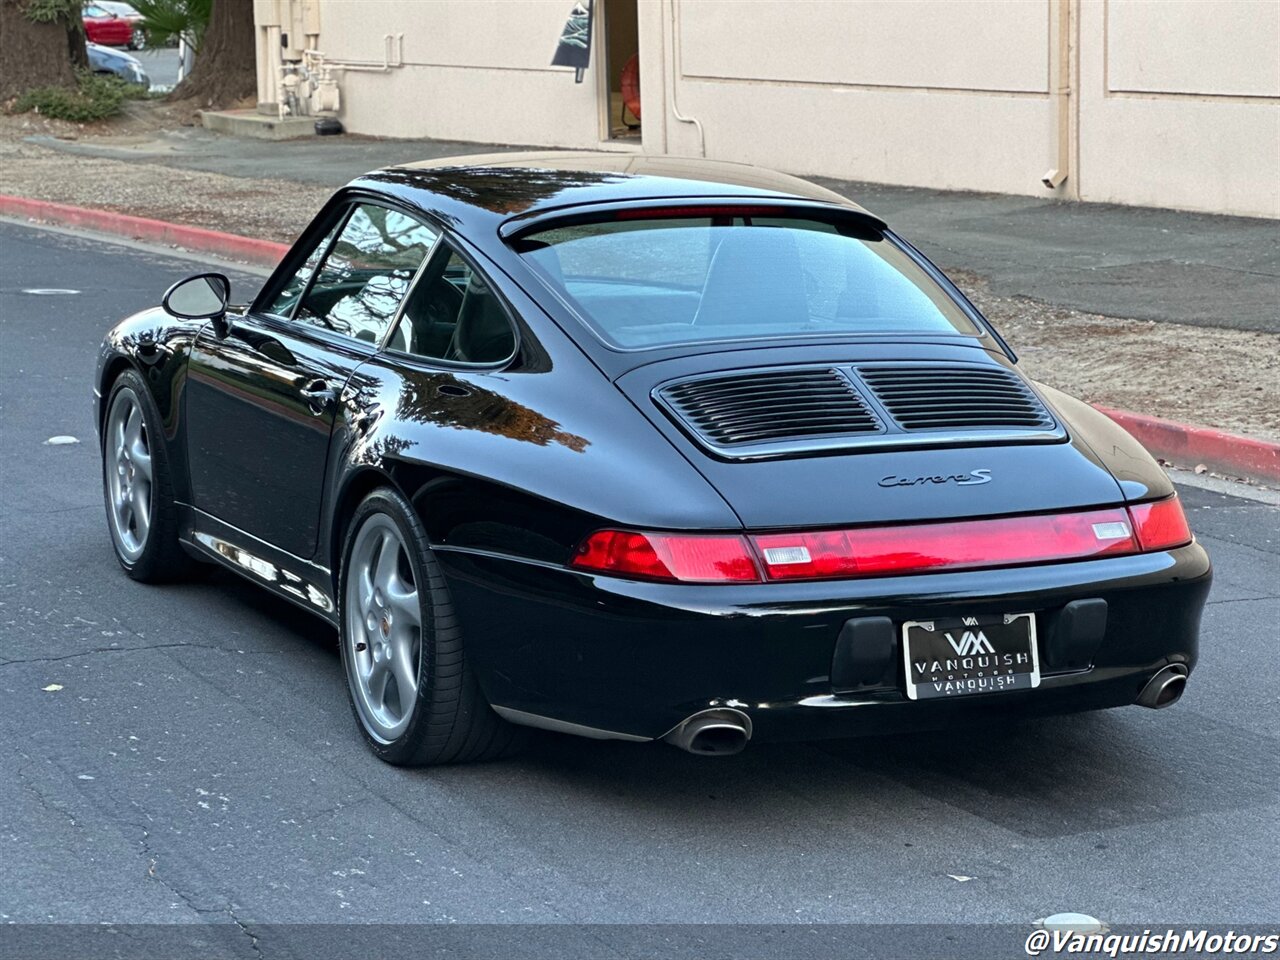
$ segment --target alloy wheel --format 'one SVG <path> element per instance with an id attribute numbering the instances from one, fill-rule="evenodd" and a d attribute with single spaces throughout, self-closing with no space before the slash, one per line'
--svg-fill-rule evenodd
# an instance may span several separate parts
<path id="1" fill-rule="evenodd" d="M 146 548 L 153 510 L 153 468 L 148 436 L 142 409 L 138 398 L 129 390 L 122 390 L 116 395 L 108 415 L 104 446 L 105 473 L 108 490 L 110 528 L 116 547 L 127 562 L 135 563 Z"/>
<path id="2" fill-rule="evenodd" d="M 357 710 L 369 734 L 387 744 L 402 735 L 410 722 L 418 698 L 422 651 L 421 611 L 415 577 L 402 534 L 389 516 L 380 513 L 370 516 L 358 530 L 350 555 L 344 602 L 346 662 Z"/>

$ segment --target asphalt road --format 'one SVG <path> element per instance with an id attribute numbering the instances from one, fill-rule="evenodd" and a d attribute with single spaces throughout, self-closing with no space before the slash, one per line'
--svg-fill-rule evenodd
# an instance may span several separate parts
<path id="1" fill-rule="evenodd" d="M 345 932 L 371 957 L 370 929 L 269 926 L 284 923 L 458 924 L 381 930 L 404 950 L 446 942 L 432 956 L 460 955 L 490 937 L 506 937 L 509 954 L 716 956 L 737 936 L 738 954 L 853 955 L 867 928 L 597 927 L 585 924 L 938 924 L 892 930 L 942 956 L 975 930 L 994 930 L 1014 957 L 1035 919 L 1070 909 L 1116 924 L 1266 923 L 1280 921 L 1280 661 L 1275 652 L 1280 610 L 1280 507 L 1184 486 L 1193 524 L 1218 565 L 1199 667 L 1181 704 L 1159 713 L 1141 708 L 916 736 L 811 745 L 760 745 L 733 759 L 702 760 L 666 747 L 543 737 L 521 758 L 489 765 L 409 771 L 382 765 L 364 749 L 349 711 L 333 633 L 319 622 L 220 571 L 193 585 L 152 588 L 128 581 L 114 562 L 105 525 L 89 402 L 95 347 L 112 320 L 148 304 L 195 263 L 0 222 L 0 873 L 0 932 L 6 924 L 162 924 L 192 950 L 248 956 L 319 956 Z M 56 937 L 94 937 L 100 955 L 148 956 L 143 927 L 45 927 L 43 955 L 58 955 Z M 62 954 L 99 955 L 72 938 Z M 55 434 L 79 437 L 77 445 L 45 445 Z M 234 288 L 247 294 L 255 278 L 236 274 Z M 79 294 L 35 295 L 36 288 L 72 288 Z"/>
<path id="2" fill-rule="evenodd" d="M 177 84 L 179 60 L 177 47 L 165 47 L 150 47 L 133 53 L 142 63 L 152 83 L 152 91 L 159 92 L 170 89 Z"/>

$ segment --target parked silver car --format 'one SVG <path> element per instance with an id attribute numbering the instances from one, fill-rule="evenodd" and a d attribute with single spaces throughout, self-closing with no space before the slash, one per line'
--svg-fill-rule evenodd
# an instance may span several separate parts
<path id="1" fill-rule="evenodd" d="M 85 43 L 91 69 L 94 73 L 114 75 L 131 84 L 135 84 L 149 90 L 151 86 L 151 81 L 138 58 L 122 50 L 93 43 Z"/>

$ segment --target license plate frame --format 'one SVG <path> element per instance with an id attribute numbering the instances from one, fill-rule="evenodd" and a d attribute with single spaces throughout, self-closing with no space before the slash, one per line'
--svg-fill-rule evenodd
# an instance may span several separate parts
<path id="1" fill-rule="evenodd" d="M 1040 684 L 1037 626 L 1035 613 L 972 615 L 903 622 L 901 636 L 906 694 L 913 701 L 956 698 L 1037 688 Z M 913 655 L 913 639 L 917 645 Z"/>

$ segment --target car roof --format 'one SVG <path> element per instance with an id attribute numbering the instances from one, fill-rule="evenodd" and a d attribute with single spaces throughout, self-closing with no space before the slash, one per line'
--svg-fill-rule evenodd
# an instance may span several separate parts
<path id="1" fill-rule="evenodd" d="M 544 151 L 493 154 L 436 159 L 389 167 L 358 178 L 350 186 L 391 193 L 414 204 L 466 233 L 469 228 L 494 228 L 505 220 L 586 204 L 664 199 L 743 198 L 791 199 L 819 205 L 833 205 L 872 217 L 864 208 L 837 193 L 800 178 L 741 163 L 701 159 L 608 152 Z"/>

